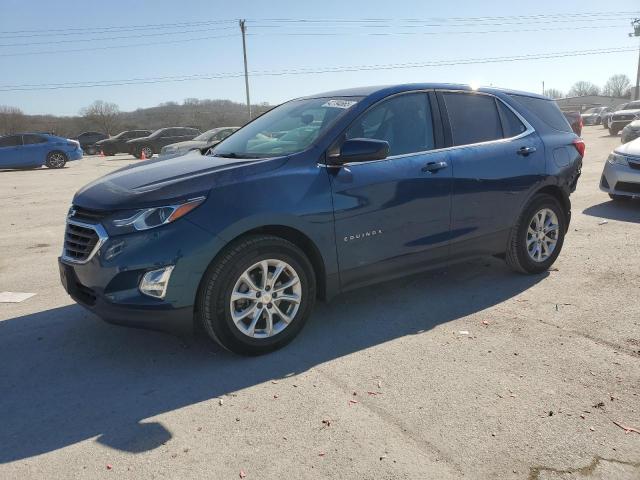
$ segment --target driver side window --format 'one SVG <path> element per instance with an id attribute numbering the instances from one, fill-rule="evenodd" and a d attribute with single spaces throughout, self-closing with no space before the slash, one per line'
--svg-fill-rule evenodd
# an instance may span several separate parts
<path id="1" fill-rule="evenodd" d="M 360 138 L 382 140 L 387 141 L 390 146 L 390 156 L 415 153 L 434 149 L 434 139 L 432 118 L 427 93 L 411 93 L 393 97 L 374 106 L 357 119 L 346 132 L 346 139 Z"/>

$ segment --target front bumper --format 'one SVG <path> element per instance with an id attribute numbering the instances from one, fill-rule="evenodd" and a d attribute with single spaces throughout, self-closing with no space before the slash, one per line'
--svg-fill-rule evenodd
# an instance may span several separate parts
<path id="1" fill-rule="evenodd" d="M 606 160 L 600 182 L 600 190 L 615 195 L 626 196 L 640 198 L 640 161 L 637 168 L 622 165 L 612 164 Z"/>
<path id="2" fill-rule="evenodd" d="M 195 300 L 200 281 L 211 260 L 223 246 L 224 242 L 186 219 L 180 219 L 173 223 L 156 229 L 113 237 L 106 240 L 94 256 L 84 264 L 74 263 L 62 257 L 58 259 L 61 282 L 68 294 L 78 303 L 108 322 L 121 325 L 167 331 L 183 334 L 192 331 Z M 175 265 L 164 300 L 142 294 L 138 288 L 144 273 L 169 265 Z"/>
<path id="3" fill-rule="evenodd" d="M 68 151 L 65 152 L 69 161 L 73 161 L 81 159 L 83 156 L 83 152 L 82 148 L 78 146 L 77 148 L 72 150 Z"/>

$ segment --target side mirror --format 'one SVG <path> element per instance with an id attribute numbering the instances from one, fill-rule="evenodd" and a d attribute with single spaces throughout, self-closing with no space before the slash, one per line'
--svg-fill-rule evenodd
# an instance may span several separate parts
<path id="1" fill-rule="evenodd" d="M 343 143 L 338 156 L 333 163 L 340 164 L 355 162 L 361 162 L 386 159 L 389 154 L 390 147 L 387 141 L 372 139 L 357 138 L 347 140 Z"/>

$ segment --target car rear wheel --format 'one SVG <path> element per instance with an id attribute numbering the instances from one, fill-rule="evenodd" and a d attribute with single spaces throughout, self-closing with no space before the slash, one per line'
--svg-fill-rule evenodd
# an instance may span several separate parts
<path id="1" fill-rule="evenodd" d="M 620 130 L 618 127 L 610 126 L 609 128 L 609 132 L 611 136 L 614 136 L 618 134 Z"/>
<path id="2" fill-rule="evenodd" d="M 544 272 L 554 263 L 560 252 L 562 247 L 566 230 L 566 213 L 556 198 L 547 194 L 537 194 L 526 206 L 512 230 L 506 254 L 506 260 L 509 266 L 518 272 L 534 274 Z"/>
<path id="3" fill-rule="evenodd" d="M 313 268 L 307 257 L 296 245 L 279 237 L 268 235 L 257 235 L 244 238 L 230 245 L 210 266 L 204 276 L 198 293 L 197 310 L 198 319 L 209 337 L 225 348 L 237 354 L 258 355 L 270 352 L 286 345 L 300 332 L 311 312 L 315 302 L 316 284 Z"/>
<path id="4" fill-rule="evenodd" d="M 609 127 L 609 123 L 607 118 L 605 118 L 602 120 L 602 124 L 603 128 L 608 129 Z"/>
<path id="5" fill-rule="evenodd" d="M 46 159 L 45 164 L 48 168 L 55 169 L 59 169 L 64 167 L 68 159 L 66 155 L 62 152 L 57 151 L 53 151 L 48 154 Z"/>

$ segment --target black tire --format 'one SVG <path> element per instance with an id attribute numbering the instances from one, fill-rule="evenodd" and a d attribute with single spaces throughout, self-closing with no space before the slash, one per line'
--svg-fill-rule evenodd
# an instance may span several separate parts
<path id="1" fill-rule="evenodd" d="M 631 200 L 632 198 L 628 196 L 613 194 L 609 194 L 609 196 L 613 201 L 620 202 L 627 202 Z"/>
<path id="2" fill-rule="evenodd" d="M 602 121 L 602 125 L 604 129 L 608 129 L 609 127 L 609 122 L 607 118 L 604 118 Z"/>
<path id="3" fill-rule="evenodd" d="M 554 196 L 546 194 L 537 194 L 531 200 L 524 209 L 516 223 L 512 228 L 506 252 L 506 263 L 514 270 L 521 273 L 532 274 L 537 274 L 548 270 L 557 258 L 562 248 L 567 226 L 567 214 L 561 204 Z M 551 255 L 545 261 L 536 261 L 532 259 L 527 250 L 527 231 L 536 213 L 545 208 L 553 211 L 558 219 L 559 225 L 557 243 Z"/>
<path id="4" fill-rule="evenodd" d="M 621 130 L 617 127 L 609 127 L 609 134 L 612 136 L 616 136 L 620 131 Z"/>
<path id="5" fill-rule="evenodd" d="M 92 146 L 88 146 L 87 148 L 86 146 L 86 153 L 89 155 L 95 155 L 97 152 L 96 147 Z"/>
<path id="6" fill-rule="evenodd" d="M 47 156 L 45 163 L 46 166 L 51 169 L 59 169 L 63 168 L 68 160 L 68 157 L 63 152 L 59 151 L 51 151 Z"/>
<path id="7" fill-rule="evenodd" d="M 232 352 L 243 355 L 261 355 L 283 347 L 295 338 L 306 322 L 314 306 L 316 294 L 316 280 L 313 268 L 305 253 L 291 242 L 276 236 L 266 235 L 252 235 L 240 239 L 227 246 L 208 268 L 200 284 L 197 299 L 197 318 L 209 338 Z M 238 328 L 231 318 L 231 295 L 236 282 L 245 271 L 258 262 L 266 259 L 281 260 L 289 264 L 295 271 L 300 281 L 301 293 L 301 301 L 299 307 L 292 320 L 282 331 L 270 337 L 262 338 L 255 338 L 247 335 Z"/>

